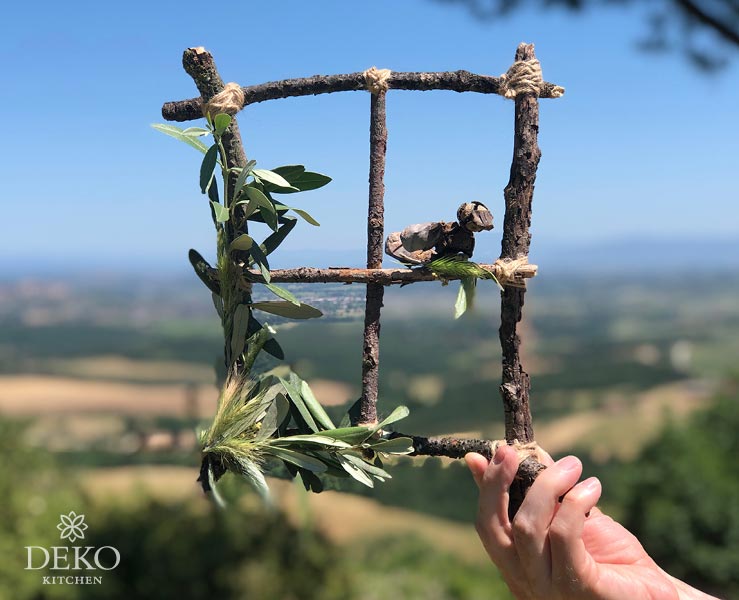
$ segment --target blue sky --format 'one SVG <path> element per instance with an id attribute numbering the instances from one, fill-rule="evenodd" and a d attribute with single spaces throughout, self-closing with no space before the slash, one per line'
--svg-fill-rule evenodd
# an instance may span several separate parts
<path id="1" fill-rule="evenodd" d="M 224 79 L 246 85 L 290 77 L 359 71 L 373 65 L 403 71 L 464 69 L 497 76 L 508 68 L 519 41 L 535 42 L 545 78 L 567 88 L 562 100 L 541 100 L 541 161 L 534 202 L 533 249 L 562 241 L 586 243 L 635 237 L 699 239 L 715 235 L 739 240 L 739 208 L 736 177 L 739 152 L 739 59 L 715 76 L 698 72 L 678 54 L 644 55 L 635 45 L 647 29 L 639 9 L 605 8 L 575 16 L 560 12 L 521 12 L 498 22 L 478 22 L 458 6 L 426 0 L 366 2 L 261 1 L 232 3 L 228 9 L 202 2 L 52 3 L 13 3 L 4 9 L 4 121 L 2 218 L 0 226 L 0 262 L 65 264 L 172 265 L 184 263 L 190 246 L 212 257 L 214 241 L 207 205 L 196 184 L 200 154 L 150 129 L 149 124 L 161 121 L 161 103 L 197 95 L 192 81 L 180 67 L 184 48 L 201 45 L 212 51 Z M 498 228 L 479 240 L 478 259 L 492 258 L 498 252 L 503 210 L 502 190 L 508 177 L 512 148 L 513 103 L 499 97 L 447 92 L 395 92 L 388 94 L 387 232 L 414 222 L 452 218 L 460 202 L 478 198 L 493 210 Z M 359 92 L 275 101 L 246 108 L 239 117 L 247 154 L 265 168 L 298 162 L 335 178 L 327 188 L 290 198 L 322 222 L 320 229 L 301 223 L 285 244 L 287 255 L 330 248 L 348 255 L 365 244 L 369 95 Z"/>

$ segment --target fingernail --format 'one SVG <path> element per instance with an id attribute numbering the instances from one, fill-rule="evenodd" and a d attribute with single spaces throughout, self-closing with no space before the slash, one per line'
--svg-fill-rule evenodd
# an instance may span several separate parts
<path id="1" fill-rule="evenodd" d="M 504 449 L 503 451 L 504 446 L 502 446 L 497 449 L 493 458 L 493 464 L 498 465 L 503 462 L 504 458 Z"/>
<path id="2" fill-rule="evenodd" d="M 590 477 L 581 484 L 586 492 L 591 492 L 596 490 L 600 488 L 600 483 L 597 477 Z"/>
<path id="3" fill-rule="evenodd" d="M 556 463 L 559 468 L 564 471 L 569 471 L 577 469 L 580 465 L 580 462 L 578 458 L 574 456 L 567 456 L 560 460 Z"/>

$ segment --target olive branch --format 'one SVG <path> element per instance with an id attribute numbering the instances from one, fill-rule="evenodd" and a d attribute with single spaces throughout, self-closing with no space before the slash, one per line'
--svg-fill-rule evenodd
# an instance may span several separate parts
<path id="1" fill-rule="evenodd" d="M 208 198 L 211 217 L 216 231 L 217 260 L 215 269 L 195 250 L 190 251 L 189 257 L 197 275 L 209 289 L 223 328 L 226 376 L 221 388 L 217 410 L 211 425 L 199 434 L 203 458 L 199 481 L 219 504 L 223 504 L 215 485 L 224 473 L 232 472 L 246 478 L 265 499 L 270 498 L 265 476 L 270 461 L 283 464 L 292 477 L 300 476 L 305 488 L 318 492 L 324 488 L 319 476 L 351 477 L 370 487 L 391 477 L 383 468 L 382 456 L 413 453 L 413 441 L 406 437 L 391 438 L 382 428 L 407 416 L 408 408 L 400 406 L 380 423 L 369 426 L 349 426 L 349 416 L 337 427 L 316 399 L 307 383 L 288 368 L 282 366 L 257 376 L 251 371 L 261 351 L 284 360 L 284 352 L 273 336 L 276 331 L 267 323 L 262 324 L 252 313 L 258 311 L 291 319 L 308 319 L 322 316 L 321 311 L 300 301 L 289 291 L 272 283 L 268 256 L 275 251 L 297 224 L 298 217 L 315 227 L 320 225 L 307 211 L 276 200 L 273 195 L 285 195 L 317 189 L 330 183 L 331 177 L 306 170 L 303 165 L 287 165 L 268 170 L 256 168 L 257 162 L 251 159 L 243 167 L 229 166 L 222 136 L 233 120 L 229 114 L 206 115 L 207 127 L 180 128 L 169 124 L 154 124 L 154 128 L 193 147 L 204 155 L 199 172 L 199 189 Z M 265 224 L 272 231 L 260 244 L 247 231 L 248 221 Z M 278 300 L 252 302 L 251 293 L 254 283 L 265 286 Z M 248 278 L 249 268 L 258 268 L 263 281 L 255 282 Z M 223 192 L 219 193 L 216 172 L 219 166 Z M 202 140 L 211 136 L 214 142 L 208 147 Z"/>

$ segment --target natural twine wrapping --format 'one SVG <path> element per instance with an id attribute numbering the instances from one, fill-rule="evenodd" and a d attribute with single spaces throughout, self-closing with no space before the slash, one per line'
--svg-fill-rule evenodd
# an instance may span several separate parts
<path id="1" fill-rule="evenodd" d="M 491 441 L 491 456 L 494 456 L 497 450 L 500 446 L 507 445 L 511 446 L 516 452 L 518 456 L 519 464 L 525 460 L 531 457 L 535 458 L 539 463 L 544 464 L 545 455 L 543 450 L 539 447 L 538 442 L 534 441 L 527 443 L 522 443 L 517 440 L 514 440 L 513 444 L 508 444 L 506 440 L 502 439 L 503 440 L 495 440 Z"/>
<path id="2" fill-rule="evenodd" d="M 378 69 L 373 66 L 363 72 L 367 88 L 372 94 L 379 94 L 385 92 L 389 89 L 389 78 L 391 73 L 391 69 Z"/>
<path id="3" fill-rule="evenodd" d="M 530 93 L 539 96 L 543 82 L 542 73 L 540 63 L 536 58 L 527 60 L 517 61 L 513 63 L 506 73 L 501 76 L 501 89 L 499 93 L 505 97 L 511 99 L 515 99 L 519 94 Z M 551 98 L 561 97 L 564 93 L 564 89 L 560 86 L 555 86 L 551 92 Z"/>
<path id="4" fill-rule="evenodd" d="M 237 113 L 244 107 L 245 97 L 243 90 L 239 84 L 231 82 L 225 85 L 222 91 L 212 97 L 209 102 L 203 104 L 203 115 L 207 116 L 209 114 L 213 117 L 218 114 L 225 113 L 233 116 Z"/>
<path id="5" fill-rule="evenodd" d="M 516 271 L 523 266 L 528 264 L 528 257 L 525 256 L 517 259 L 497 259 L 492 267 L 493 272 L 500 285 L 508 285 L 516 287 L 524 287 L 525 283 L 521 280 L 516 278 Z"/>

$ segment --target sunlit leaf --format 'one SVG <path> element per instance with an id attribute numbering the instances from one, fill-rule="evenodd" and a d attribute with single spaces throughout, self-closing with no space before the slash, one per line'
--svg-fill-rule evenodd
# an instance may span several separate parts
<path id="1" fill-rule="evenodd" d="M 307 212 L 301 209 L 292 208 L 292 210 L 313 226 L 320 226 L 320 223 L 316 220 Z"/>
<path id="2" fill-rule="evenodd" d="M 326 429 L 334 429 L 334 425 L 330 418 L 323 407 L 315 397 L 310 387 L 306 381 L 302 380 L 292 372 L 291 377 L 294 385 L 300 384 L 300 392 L 306 404 L 317 422 Z"/>
<path id="3" fill-rule="evenodd" d="M 393 410 L 389 416 L 384 419 L 373 428 L 374 432 L 378 431 L 384 427 L 388 425 L 398 421 L 408 416 L 410 411 L 406 406 L 398 406 Z"/>
<path id="4" fill-rule="evenodd" d="M 272 293 L 281 298 L 296 305 L 296 306 L 300 305 L 300 301 L 291 293 L 287 290 L 271 283 L 267 283 L 266 286 Z"/>
<path id="5" fill-rule="evenodd" d="M 250 200 L 256 203 L 259 207 L 262 215 L 265 221 L 274 232 L 278 229 L 277 215 L 275 207 L 271 200 L 260 190 L 253 186 L 248 185 L 244 188 L 244 192 Z"/>
<path id="6" fill-rule="evenodd" d="M 348 448 L 352 447 L 348 443 L 322 435 L 314 434 L 315 435 L 306 434 L 304 435 L 297 435 L 277 438 L 270 443 L 274 445 L 280 446 L 285 445 L 291 445 L 298 442 L 310 444 L 316 444 L 322 446 L 342 448 Z"/>
<path id="7" fill-rule="evenodd" d="M 151 127 L 165 134 L 181 141 L 198 150 L 204 154 L 208 151 L 208 146 L 196 137 L 184 134 L 183 130 L 176 126 L 168 124 L 152 124 Z"/>
<path id="8" fill-rule="evenodd" d="M 304 401 L 299 388 L 295 386 L 292 380 L 288 380 L 280 377 L 279 380 L 282 384 L 287 392 L 292 403 L 308 426 L 313 432 L 318 432 L 319 428 L 309 409 Z"/>
<path id="9" fill-rule="evenodd" d="M 190 127 L 183 130 L 182 133 L 183 135 L 193 137 L 199 137 L 208 135 L 212 132 L 208 129 L 197 127 Z"/>
<path id="10" fill-rule="evenodd" d="M 308 319 L 321 317 L 323 313 L 319 310 L 309 305 L 302 303 L 297 306 L 289 301 L 264 301 L 251 304 L 251 308 L 293 319 Z"/>
<path id="11" fill-rule="evenodd" d="M 381 452 L 397 454 L 407 454 L 413 452 L 414 448 L 412 438 L 402 437 L 392 439 L 379 441 L 370 443 L 368 447 L 377 452 Z"/>
<path id="12" fill-rule="evenodd" d="M 284 178 L 280 175 L 272 171 L 261 169 L 254 169 L 252 173 L 257 178 L 265 182 L 281 188 L 292 188 L 291 184 Z"/>
<path id="13" fill-rule="evenodd" d="M 215 131 L 216 135 L 221 135 L 230 124 L 232 120 L 231 116 L 225 113 L 221 113 L 217 115 L 216 114 L 214 122 L 215 126 Z"/>
<path id="14" fill-rule="evenodd" d="M 247 234 L 241 234 L 231 242 L 230 247 L 229 247 L 231 251 L 236 250 L 241 250 L 246 251 L 250 249 L 254 243 L 254 240 Z"/>
<path id="15" fill-rule="evenodd" d="M 217 222 L 222 223 L 228 221 L 230 216 L 228 208 L 219 203 L 211 201 L 211 204 L 213 208 Z"/>

